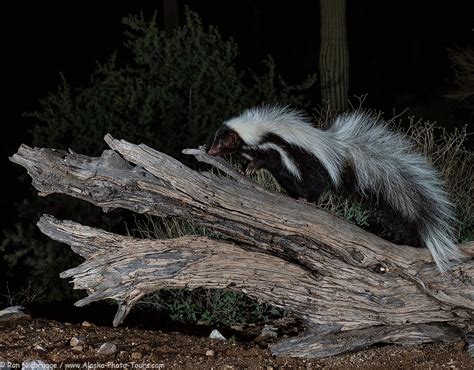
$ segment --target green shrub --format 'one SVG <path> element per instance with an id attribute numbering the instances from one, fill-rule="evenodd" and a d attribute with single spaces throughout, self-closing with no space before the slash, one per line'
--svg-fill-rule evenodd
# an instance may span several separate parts
<path id="1" fill-rule="evenodd" d="M 98 155 L 105 147 L 102 137 L 107 133 L 136 143 L 143 142 L 176 157 L 184 147 L 194 147 L 207 141 L 224 120 L 247 107 L 262 103 L 280 102 L 300 106 L 304 104 L 304 93 L 314 82 L 314 76 L 298 86 L 289 86 L 275 71 L 275 65 L 271 59 L 266 60 L 267 72 L 262 76 L 252 75 L 250 84 L 244 84 L 244 74 L 236 67 L 237 45 L 231 40 L 224 40 L 215 27 L 204 27 L 197 14 L 187 11 L 184 26 L 175 30 L 171 37 L 167 37 L 157 26 L 155 17 L 149 22 L 141 16 L 131 16 L 124 18 L 127 40 L 125 44 L 131 61 L 127 64 L 120 64 L 116 53 L 105 64 L 99 65 L 86 86 L 72 89 L 64 79 L 57 92 L 42 100 L 43 110 L 27 115 L 42 121 L 42 125 L 36 124 L 33 131 L 34 145 L 66 149 L 70 148 L 80 153 Z"/>
<path id="2" fill-rule="evenodd" d="M 173 290 L 165 289 L 154 293 L 146 297 L 139 302 L 139 306 L 144 307 L 151 307 L 158 310 L 164 310 L 174 322 L 189 323 L 205 322 L 211 325 L 221 325 L 229 327 L 237 323 L 264 323 L 270 320 L 283 316 L 283 310 L 278 309 L 266 304 L 259 304 L 255 302 L 242 293 L 232 291 L 212 289 L 196 289 L 191 291 L 184 289 L 177 289 Z"/>

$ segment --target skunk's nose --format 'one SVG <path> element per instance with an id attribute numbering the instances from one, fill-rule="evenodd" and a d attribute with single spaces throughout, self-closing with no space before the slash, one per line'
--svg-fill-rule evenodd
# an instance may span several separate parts
<path id="1" fill-rule="evenodd" d="M 219 150 L 218 150 L 217 146 L 213 146 L 208 150 L 208 154 L 214 156 L 219 154 Z"/>

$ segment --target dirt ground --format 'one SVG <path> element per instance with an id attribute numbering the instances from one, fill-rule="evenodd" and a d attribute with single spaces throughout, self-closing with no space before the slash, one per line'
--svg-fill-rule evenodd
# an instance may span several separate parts
<path id="1" fill-rule="evenodd" d="M 320 360 L 273 357 L 267 347 L 269 344 L 243 343 L 190 336 L 179 333 L 167 333 L 131 328 L 116 328 L 64 323 L 43 319 L 33 319 L 0 324 L 0 362 L 9 362 L 10 368 L 19 368 L 21 363 L 28 360 L 41 360 L 50 364 L 59 364 L 65 367 L 71 364 L 78 364 L 82 367 L 107 368 L 131 367 L 177 369 L 222 369 L 261 368 L 269 370 L 281 368 L 292 369 L 300 368 L 377 369 L 474 369 L 474 363 L 465 350 L 463 341 L 452 344 L 432 344 L 412 347 L 386 346 Z M 107 341 L 112 348 L 112 354 L 100 354 L 96 351 Z"/>

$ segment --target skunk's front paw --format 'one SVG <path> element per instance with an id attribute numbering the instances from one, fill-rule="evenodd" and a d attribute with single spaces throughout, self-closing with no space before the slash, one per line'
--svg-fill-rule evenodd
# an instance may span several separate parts
<path id="1" fill-rule="evenodd" d="M 241 173 L 244 175 L 249 176 L 253 175 L 256 171 L 257 170 L 257 166 L 256 166 L 255 162 L 251 161 L 249 162 L 248 162 L 246 166 L 242 169 Z"/>

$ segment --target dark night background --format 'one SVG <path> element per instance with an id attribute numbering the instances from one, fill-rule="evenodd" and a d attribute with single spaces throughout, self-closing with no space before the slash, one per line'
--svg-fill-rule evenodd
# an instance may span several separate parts
<path id="1" fill-rule="evenodd" d="M 472 1 L 437 2 L 419 1 L 355 1 L 347 0 L 347 32 L 350 57 L 350 97 L 368 94 L 365 105 L 369 108 L 380 109 L 388 115 L 409 108 L 409 113 L 434 121 L 449 128 L 466 125 L 471 117 L 459 110 L 456 104 L 445 99 L 453 75 L 446 48 L 471 46 L 474 36 L 474 14 L 471 8 Z M 132 2 L 98 7 L 96 2 L 72 2 L 53 4 L 19 4 L 3 8 L 2 35 L 4 110 L 2 131 L 1 160 L 4 190 L 1 199 L 1 226 L 11 224 L 15 219 L 13 201 L 21 200 L 26 186 L 17 180 L 25 170 L 9 162 L 7 157 L 13 154 L 21 143 L 31 144 L 29 132 L 34 121 L 22 117 L 22 113 L 39 109 L 39 99 L 56 90 L 62 72 L 71 86 L 79 86 L 87 82 L 98 61 L 104 61 L 116 50 L 121 51 L 124 39 L 121 19 L 128 14 L 137 14 L 141 11 L 150 19 L 155 9 L 160 10 L 161 2 Z M 225 38 L 232 37 L 239 47 L 238 67 L 260 71 L 262 59 L 269 55 L 274 59 L 279 73 L 292 83 L 300 83 L 309 73 L 318 72 L 320 14 L 318 1 L 301 1 L 283 2 L 258 0 L 216 1 L 181 1 L 180 6 L 187 5 L 201 16 L 205 25 L 216 25 Z M 315 85 L 312 97 L 313 107 L 320 103 L 319 84 Z"/>

